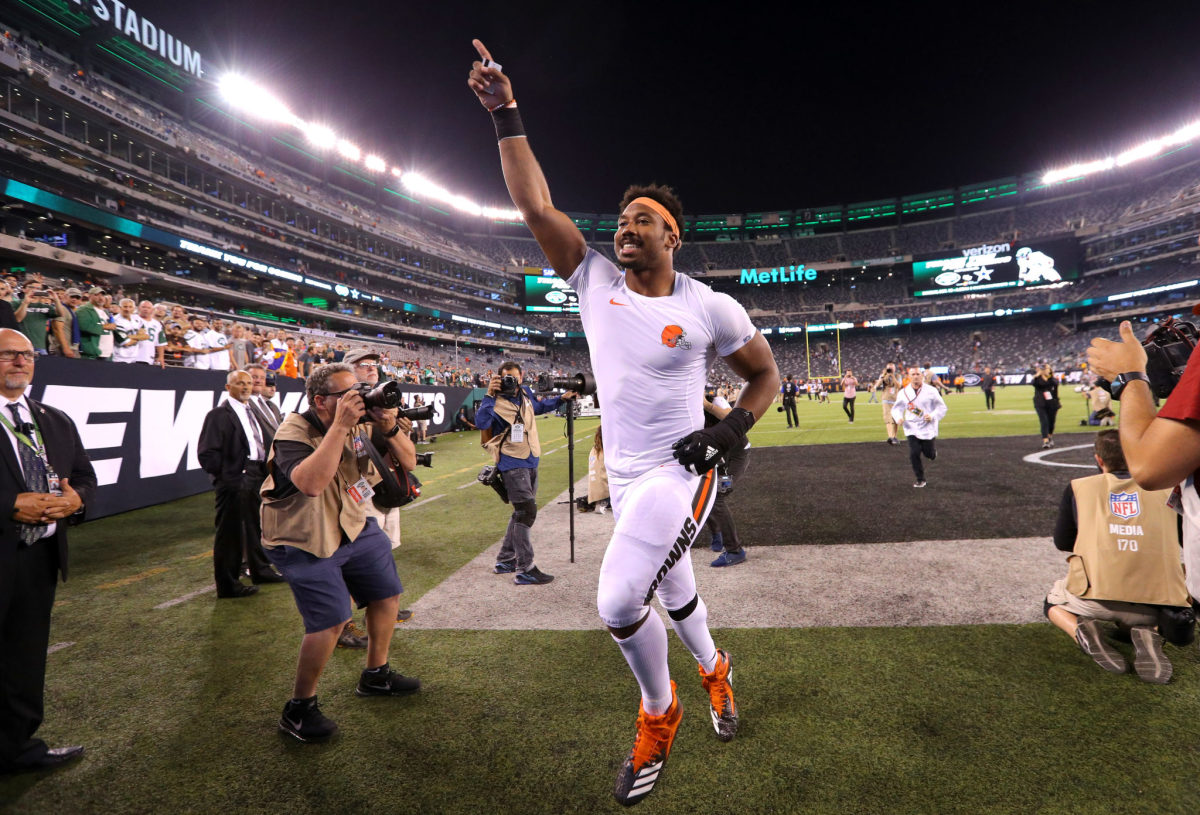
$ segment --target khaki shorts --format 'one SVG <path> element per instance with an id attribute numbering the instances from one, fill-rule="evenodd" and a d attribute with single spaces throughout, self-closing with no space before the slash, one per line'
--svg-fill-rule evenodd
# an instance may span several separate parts
<path id="1" fill-rule="evenodd" d="M 885 424 L 887 428 L 892 429 L 897 428 L 897 425 L 893 417 L 892 412 L 894 405 L 894 401 L 882 401 L 882 411 Z"/>
<path id="2" fill-rule="evenodd" d="M 1116 601 L 1083 599 L 1072 594 L 1065 588 L 1066 578 L 1062 578 L 1055 583 L 1046 599 L 1049 604 L 1061 607 L 1076 616 L 1114 622 L 1125 628 L 1140 626 L 1154 627 L 1158 625 L 1159 611 L 1157 606 Z"/>

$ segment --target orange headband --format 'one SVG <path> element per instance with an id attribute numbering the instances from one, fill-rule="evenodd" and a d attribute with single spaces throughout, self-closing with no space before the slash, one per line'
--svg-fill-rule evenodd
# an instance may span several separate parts
<path id="1" fill-rule="evenodd" d="M 675 219 L 665 207 L 653 199 L 642 196 L 634 199 L 631 204 L 635 203 L 643 205 L 653 210 L 663 218 L 672 233 L 681 238 L 678 225 Z"/>

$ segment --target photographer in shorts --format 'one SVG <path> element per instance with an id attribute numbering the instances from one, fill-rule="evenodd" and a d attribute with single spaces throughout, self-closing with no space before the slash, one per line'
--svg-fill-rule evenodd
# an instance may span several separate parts
<path id="1" fill-rule="evenodd" d="M 262 487 L 262 536 L 268 557 L 288 581 L 305 626 L 292 699 L 286 704 L 278 727 L 301 742 L 326 741 L 338 727 L 321 713 L 316 697 L 317 682 L 351 613 L 351 597 L 367 610 L 366 621 L 369 637 L 366 665 L 355 690 L 359 696 L 395 696 L 419 690 L 420 681 L 391 670 L 387 660 L 401 589 L 389 540 L 366 509 L 381 478 L 366 450 L 369 430 L 379 430 L 398 459 L 406 454 L 398 439 L 402 428 L 387 412 L 375 407 L 368 413 L 351 365 L 339 363 L 320 367 L 306 382 L 309 411 L 289 414 L 277 429 L 267 465 L 268 475 Z"/>
<path id="2" fill-rule="evenodd" d="M 505 361 L 488 383 L 487 395 L 482 399 L 476 414 L 476 426 L 491 433 L 491 438 L 486 444 L 500 473 L 513 510 L 493 571 L 498 574 L 514 574 L 513 582 L 519 585 L 538 585 L 552 582 L 553 576 L 540 571 L 534 563 L 531 529 L 537 515 L 536 497 L 539 459 L 541 451 L 535 417 L 556 410 L 561 402 L 576 397 L 574 390 L 538 400 L 521 382 L 523 371 L 516 361 Z"/>
<path id="3" fill-rule="evenodd" d="M 1170 348 L 1173 365 L 1162 364 L 1167 350 L 1160 345 L 1155 348 L 1155 376 L 1148 376 L 1148 352 L 1138 340 L 1129 321 L 1123 321 L 1119 326 L 1120 342 L 1094 338 L 1088 350 L 1089 369 L 1109 382 L 1112 399 L 1120 402 L 1119 433 L 1130 474 L 1140 487 L 1151 490 L 1179 487 L 1172 504 L 1183 516 L 1183 559 L 1188 592 L 1193 598 L 1200 597 L 1200 494 L 1197 490 L 1197 476 L 1200 472 L 1200 370 L 1193 336 L 1189 342 L 1193 347 L 1185 363 L 1179 360 L 1189 343 L 1180 336 L 1161 338 Z M 1156 395 L 1169 394 L 1161 410 L 1156 411 Z"/>

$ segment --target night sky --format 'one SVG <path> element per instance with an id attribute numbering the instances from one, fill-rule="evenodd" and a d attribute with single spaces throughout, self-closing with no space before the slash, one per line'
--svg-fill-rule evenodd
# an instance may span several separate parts
<path id="1" fill-rule="evenodd" d="M 275 91 L 304 119 L 323 119 L 363 147 L 484 203 L 507 206 L 490 119 L 464 84 L 478 36 L 511 77 L 533 148 L 544 166 L 556 204 L 563 210 L 613 212 L 627 183 L 655 181 L 675 185 L 689 214 L 786 209 L 911 194 L 1032 171 L 1108 154 L 1200 117 L 1200 10 L 1193 4 L 1108 4 L 1049 0 L 1040 4 L 928 3 L 624 3 L 322 2 L 260 0 L 130 1 L 136 11 L 200 49 L 212 74 L 235 67 Z"/>

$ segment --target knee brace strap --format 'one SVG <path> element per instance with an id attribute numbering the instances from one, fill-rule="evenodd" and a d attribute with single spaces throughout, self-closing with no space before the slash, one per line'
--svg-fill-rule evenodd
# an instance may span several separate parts
<path id="1" fill-rule="evenodd" d="M 682 621 L 692 614 L 697 606 L 698 600 L 698 595 L 694 595 L 691 601 L 681 608 L 677 610 L 668 610 L 668 614 L 671 619 L 677 622 Z"/>
<path id="2" fill-rule="evenodd" d="M 535 501 L 524 501 L 514 504 L 514 516 L 517 523 L 527 526 L 532 526 L 536 518 L 538 509 Z"/>

